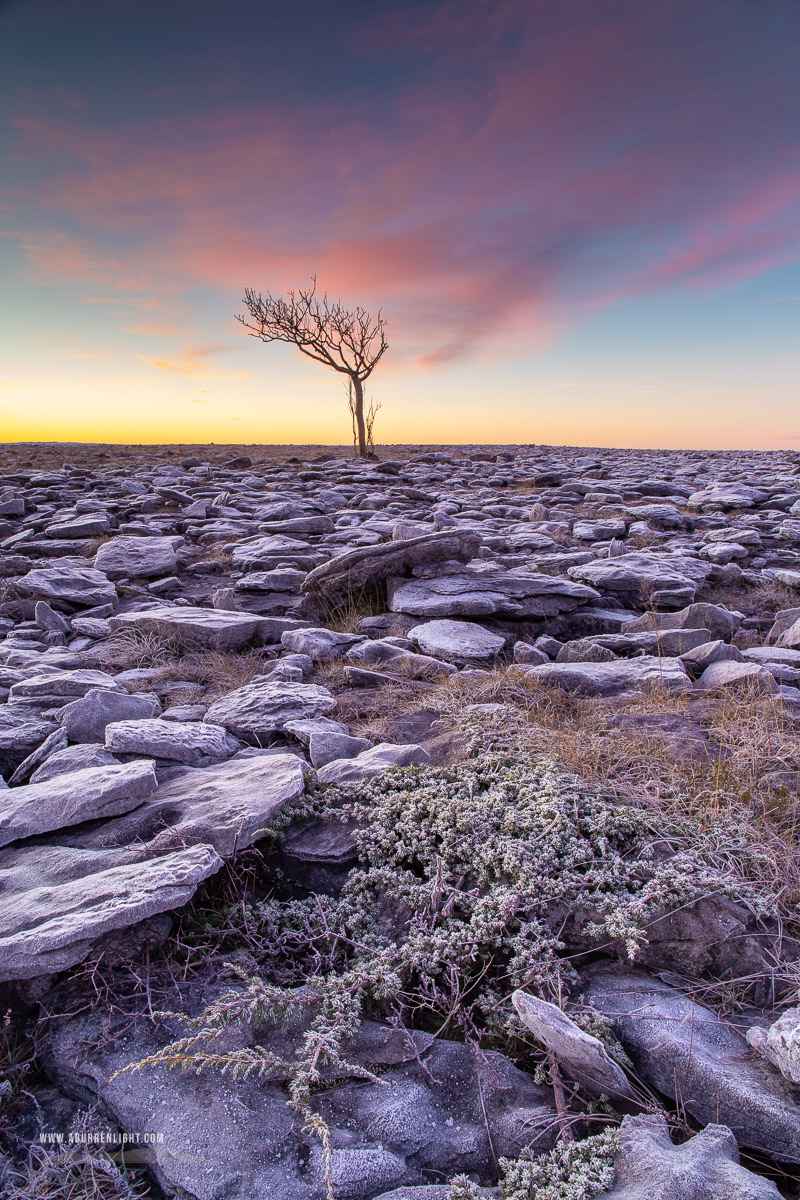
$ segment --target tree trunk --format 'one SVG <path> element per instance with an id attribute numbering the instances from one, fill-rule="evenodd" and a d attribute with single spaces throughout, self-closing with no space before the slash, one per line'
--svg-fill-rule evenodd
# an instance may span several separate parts
<path id="1" fill-rule="evenodd" d="M 353 389 L 356 429 L 358 442 L 358 457 L 365 457 L 369 454 L 364 416 L 364 397 L 362 381 L 354 374 L 351 378 Z"/>

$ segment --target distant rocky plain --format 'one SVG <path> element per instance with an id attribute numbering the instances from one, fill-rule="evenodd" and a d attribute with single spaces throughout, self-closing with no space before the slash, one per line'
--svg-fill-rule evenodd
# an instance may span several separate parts
<path id="1" fill-rule="evenodd" d="M 147 1158 L 151 1195 L 196 1200 L 324 1200 L 327 1189 L 347 1200 L 446 1200 L 454 1174 L 467 1173 L 464 1195 L 498 1196 L 496 1157 L 519 1152 L 535 1113 L 559 1117 L 559 1096 L 494 1049 L 478 1060 L 467 1043 L 367 1020 L 354 1053 L 380 1069 L 382 1086 L 340 1079 L 327 1110 L 336 1163 L 327 1180 L 316 1148 L 274 1081 L 160 1071 L 111 1076 L 124 1064 L 152 1053 L 161 1035 L 147 993 L 123 1017 L 88 966 L 135 971 L 155 958 L 188 904 L 259 849 L 265 827 L 313 786 L 353 787 L 395 768 L 455 762 L 463 745 L 430 701 L 441 689 L 498 676 L 611 711 L 636 696 L 675 696 L 687 710 L 759 695 L 793 727 L 800 713 L 800 455 L 788 452 L 618 450 L 543 446 L 391 447 L 362 462 L 343 447 L 116 447 L 17 445 L 0 448 L 0 1015 L 37 1033 L 37 1063 L 7 1121 L 5 1176 L 10 1195 L 24 1148 L 49 1130 L 65 1133 L 84 1117 L 127 1136 L 167 1130 Z M 644 1084 L 688 1121 L 681 1143 L 671 1141 L 663 1116 L 633 1106 L 625 1074 L 596 1039 L 544 999 L 517 997 L 519 1015 L 568 1078 L 604 1095 L 624 1118 L 615 1183 L 602 1195 L 621 1200 L 730 1200 L 797 1195 L 800 1161 L 800 1017 L 795 992 L 762 986 L 760 1000 L 737 1025 L 675 982 L 675 946 L 633 968 L 599 951 L 585 960 L 584 992 L 607 1018 Z M 790 976 L 798 945 L 725 900 L 672 931 L 688 961 L 713 941 L 716 982 L 746 972 L 767 981 Z M 298 826 L 284 835 L 280 871 L 299 891 L 330 890 L 354 865 L 351 846 Z M 360 735 L 356 719 L 379 713 L 391 695 L 394 735 L 379 741 Z M 773 783 L 785 806 L 799 804 L 800 760 L 783 762 Z M 52 1016 L 77 989 L 86 993 L 67 1022 Z"/>

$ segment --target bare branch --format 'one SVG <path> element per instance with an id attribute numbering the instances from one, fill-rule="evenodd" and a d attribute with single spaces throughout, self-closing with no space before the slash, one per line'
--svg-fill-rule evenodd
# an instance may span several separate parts
<path id="1" fill-rule="evenodd" d="M 363 383 L 372 373 L 388 347 L 385 335 L 386 320 L 380 309 L 375 317 L 359 306 L 351 311 L 343 308 L 340 301 L 330 302 L 326 294 L 317 297 L 315 275 L 309 288 L 289 291 L 286 298 L 259 293 L 246 287 L 243 301 L 248 311 L 236 317 L 252 335 L 267 343 L 279 341 L 293 345 L 312 360 L 348 376 L 348 387 L 358 453 L 364 457 L 372 450 L 372 425 L 377 409 L 373 406 L 365 419 L 363 407 Z"/>

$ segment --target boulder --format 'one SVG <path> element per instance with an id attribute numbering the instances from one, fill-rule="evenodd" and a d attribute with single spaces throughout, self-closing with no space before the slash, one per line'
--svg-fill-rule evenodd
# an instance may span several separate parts
<path id="1" fill-rule="evenodd" d="M 388 593 L 390 610 L 419 617 L 490 616 L 543 619 L 567 612 L 598 599 L 598 593 L 591 588 L 557 577 L 536 573 L 515 573 L 498 569 L 465 569 L 460 572 L 450 572 L 431 577 L 407 580 L 389 580 Z"/>
<path id="2" fill-rule="evenodd" d="M 707 629 L 712 639 L 717 639 L 729 643 L 741 624 L 741 615 L 716 605 L 704 602 L 692 603 L 678 612 L 664 613 L 647 612 L 634 620 L 627 623 L 625 627 L 626 634 L 653 631 L 657 630 L 661 631 L 683 629 Z"/>
<path id="3" fill-rule="evenodd" d="M 50 673 L 30 677 L 12 685 L 9 694 L 10 701 L 44 698 L 63 698 L 65 703 L 73 697 L 83 697 L 92 690 L 108 690 L 122 693 L 123 689 L 113 676 L 101 671 L 76 669 Z"/>
<path id="4" fill-rule="evenodd" d="M 458 669 L 451 663 L 424 655 L 416 654 L 394 643 L 393 639 L 380 639 L 372 641 L 362 641 L 345 654 L 344 661 L 351 665 L 376 666 L 386 666 L 393 673 L 402 678 L 434 681 L 444 676 L 454 675 Z"/>
<path id="5" fill-rule="evenodd" d="M 694 601 L 695 595 L 712 570 L 711 565 L 687 556 L 658 555 L 634 552 L 607 559 L 597 559 L 590 563 L 570 567 L 567 572 L 570 578 L 581 581 L 602 592 L 610 592 L 626 604 L 643 607 L 650 604 L 658 608 L 679 609 Z"/>
<path id="6" fill-rule="evenodd" d="M 121 721 L 136 721 L 154 717 L 160 713 L 162 707 L 157 697 L 150 693 L 139 693 L 131 694 L 104 689 L 90 688 L 82 698 L 67 704 L 57 713 L 57 720 L 72 743 L 103 743 L 105 736 L 105 729 L 109 723 Z"/>
<path id="7" fill-rule="evenodd" d="M 141 1021 L 127 1037 L 115 1014 L 102 1008 L 54 1024 L 46 1057 L 49 1074 L 68 1095 L 97 1104 L 106 1119 L 128 1134 L 165 1133 L 163 1142 L 154 1141 L 152 1170 L 165 1193 L 217 1200 L 224 1185 L 226 1200 L 325 1200 L 324 1166 L 319 1143 L 304 1131 L 302 1119 L 288 1108 L 281 1078 L 235 1078 L 228 1072 L 154 1069 L 116 1074 L 123 1066 L 153 1054 L 171 1038 L 185 1036 L 185 1027 L 172 1020 L 167 1026 Z M 375 1082 L 343 1069 L 312 1102 L 331 1130 L 333 1194 L 343 1200 L 369 1200 L 393 1187 L 416 1187 L 431 1178 L 447 1178 L 459 1172 L 490 1172 L 494 1156 L 516 1156 L 525 1144 L 547 1149 L 555 1142 L 554 1110 L 548 1092 L 496 1051 L 477 1052 L 467 1045 L 366 1021 L 343 1048 L 343 1060 L 380 1076 Z M 262 1024 L 225 1034 L 225 1047 L 259 1049 L 290 1059 L 303 1029 Z"/>
<path id="8" fill-rule="evenodd" d="M 740 1165 L 738 1148 L 733 1133 L 724 1125 L 712 1124 L 679 1145 L 673 1145 L 665 1117 L 660 1113 L 624 1117 L 620 1131 L 620 1145 L 614 1160 L 615 1182 L 611 1189 L 597 1196 L 595 1200 L 780 1200 L 780 1193 L 772 1181 L 750 1172 Z"/>
<path id="9" fill-rule="evenodd" d="M 472 531 L 448 530 L 415 538 L 349 550 L 318 566 L 306 577 L 302 588 L 305 598 L 303 604 L 304 615 L 327 615 L 330 611 L 353 602 L 360 603 L 373 598 L 382 598 L 387 579 L 408 576 L 415 569 L 432 567 L 447 562 L 467 562 L 476 556 L 480 547 L 480 536 Z"/>
<path id="10" fill-rule="evenodd" d="M 223 727 L 204 722 L 165 721 L 155 718 L 114 721 L 106 726 L 105 733 L 105 749 L 115 754 L 135 754 L 198 766 L 210 759 L 227 759 L 242 747 Z"/>
<path id="11" fill-rule="evenodd" d="M 795 1084 L 800 1084 L 800 1008 L 794 1007 L 785 1010 L 767 1030 L 755 1026 L 746 1032 L 747 1041 L 778 1069 L 785 1078 Z"/>
<path id="12" fill-rule="evenodd" d="M 268 619 L 251 614 L 187 606 L 173 607 L 159 606 L 151 609 L 122 614 L 110 620 L 111 629 L 125 629 L 132 628 L 160 634 L 186 647 L 228 650 L 236 650 L 252 643 L 261 643 L 262 622 Z"/>
<path id="13" fill-rule="evenodd" d="M 7 791 L 0 802 L 0 846 L 15 840 L 105 817 L 113 817 L 137 807 L 156 790 L 157 783 L 152 761 L 146 761 L 82 770 Z"/>
<path id="14" fill-rule="evenodd" d="M 755 1058 L 745 1039 L 718 1016 L 660 980 L 649 977 L 643 972 L 602 965 L 586 969 L 581 980 L 584 1000 L 608 1017 L 643 1081 L 681 1103 L 690 1116 L 704 1125 L 716 1120 L 730 1126 L 739 1144 L 788 1163 L 800 1163 L 800 1095 L 776 1072 Z"/>
<path id="15" fill-rule="evenodd" d="M 691 690 L 691 681 L 680 659 L 643 656 L 638 658 L 617 660 L 612 662 L 550 663 L 539 665 L 523 665 L 521 669 L 543 684 L 590 696 L 613 696 L 657 687 L 678 694 Z"/>
<path id="16" fill-rule="evenodd" d="M 681 659 L 690 675 L 694 678 L 700 677 L 709 666 L 720 663 L 739 662 L 745 661 L 743 655 L 735 646 L 720 640 L 715 640 L 703 643 L 681 654 Z"/>
<path id="17" fill-rule="evenodd" d="M 309 742 L 309 757 L 313 767 L 319 768 L 338 759 L 351 759 L 371 748 L 372 743 L 367 739 L 329 731 L 312 732 Z"/>
<path id="18" fill-rule="evenodd" d="M 320 782 L 340 786 L 354 786 L 363 780 L 376 776 L 393 767 L 413 765 L 425 765 L 431 762 L 430 756 L 421 745 L 394 745 L 390 743 L 380 743 L 355 757 L 331 761 L 316 773 Z"/>
<path id="19" fill-rule="evenodd" d="M 220 856 L 228 858 L 251 845 L 257 839 L 284 805 L 299 798 L 303 793 L 308 765 L 296 755 L 287 752 L 245 751 L 227 761 L 200 768 L 188 767 L 176 769 L 137 810 L 108 823 L 104 828 L 77 840 L 88 846 L 124 846 L 141 849 L 149 855 L 170 851 L 182 845 L 202 842 L 213 846 Z"/>
<path id="20" fill-rule="evenodd" d="M 579 1027 L 569 1016 L 556 1006 L 520 989 L 512 994 L 512 1001 L 518 1015 L 525 1026 L 554 1056 L 565 1073 L 580 1083 L 595 1095 L 605 1095 L 613 1101 L 635 1102 L 636 1098 L 624 1071 L 609 1055 L 602 1042 Z"/>
<path id="21" fill-rule="evenodd" d="M 115 580 L 125 578 L 158 578 L 175 574 L 177 562 L 176 549 L 183 541 L 183 537 L 140 537 L 118 536 L 101 545 L 95 556 L 94 565 L 110 579 Z"/>
<path id="22" fill-rule="evenodd" d="M 800 649 L 800 618 L 799 618 L 781 632 L 776 640 L 777 647 L 792 649 Z"/>
<path id="23" fill-rule="evenodd" d="M 778 686 L 770 672 L 758 663 L 728 660 L 714 662 L 705 669 L 695 684 L 697 688 L 706 691 L 711 691 L 720 689 L 755 688 L 768 694 L 776 692 Z"/>
<path id="24" fill-rule="evenodd" d="M 196 845 L 151 860 L 117 866 L 53 886 L 35 887 L 4 896 L 3 914 L 0 918 L 0 981 L 29 979 L 63 970 L 81 961 L 90 953 L 93 941 L 112 930 L 125 929 L 154 915 L 180 907 L 190 899 L 199 884 L 220 868 L 222 861 L 213 849 L 206 845 Z"/>
<path id="25" fill-rule="evenodd" d="M 54 602 L 68 610 L 94 607 L 109 604 L 116 606 L 117 595 L 115 586 L 104 573 L 93 568 L 72 566 L 52 566 L 30 570 L 17 584 L 19 591 L 28 596 Z"/>
<path id="26" fill-rule="evenodd" d="M 415 643 L 424 654 L 454 662 L 493 662 L 504 648 L 505 638 L 469 621 L 437 620 L 414 626 L 408 632 L 408 639 Z"/>
<path id="27" fill-rule="evenodd" d="M 85 743 L 69 746 L 50 755 L 41 766 L 34 771 L 30 779 L 30 783 L 40 783 L 57 776 L 96 767 L 115 765 L 117 761 L 98 744 Z"/>
<path id="28" fill-rule="evenodd" d="M 233 691 L 213 703 L 209 708 L 204 719 L 210 724 L 219 725 L 238 736 L 260 738 L 283 730 L 289 722 L 316 718 L 331 713 L 336 706 L 336 698 L 326 689 L 316 685 L 307 685 L 297 682 L 275 682 L 259 679 Z"/>
<path id="29" fill-rule="evenodd" d="M 344 653 L 363 639 L 358 635 L 337 632 L 324 628 L 310 628 L 286 631 L 281 636 L 281 644 L 291 651 L 308 655 L 314 663 L 330 661 L 341 657 Z"/>

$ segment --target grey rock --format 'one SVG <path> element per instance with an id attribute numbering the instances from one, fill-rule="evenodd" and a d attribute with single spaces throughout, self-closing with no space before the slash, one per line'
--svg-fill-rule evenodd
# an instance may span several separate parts
<path id="1" fill-rule="evenodd" d="M 126 1036 L 110 1014 L 102 1010 L 55 1026 L 47 1054 L 48 1070 L 66 1094 L 100 1104 L 104 1116 L 129 1133 L 164 1132 L 164 1141 L 154 1146 L 156 1180 L 170 1194 L 180 1191 L 199 1200 L 218 1200 L 224 1187 L 226 1200 L 325 1200 L 323 1165 L 319 1144 L 302 1131 L 302 1121 L 288 1107 L 280 1080 L 235 1080 L 228 1075 L 159 1069 L 114 1074 L 125 1065 L 155 1052 L 168 1039 L 186 1032 L 177 1022 L 166 1028 L 140 1023 L 134 1037 Z M 417 1186 L 429 1178 L 446 1178 L 462 1171 L 489 1171 L 493 1155 L 516 1155 L 527 1142 L 544 1149 L 553 1145 L 553 1113 L 549 1093 L 497 1052 L 475 1052 L 469 1046 L 365 1022 L 357 1036 L 344 1046 L 344 1058 L 380 1075 L 380 1082 L 344 1077 L 317 1095 L 314 1104 L 330 1127 L 335 1195 L 342 1200 L 368 1200 L 394 1186 Z M 232 1048 L 260 1045 L 289 1058 L 303 1029 L 263 1026 L 225 1035 Z"/>
<path id="2" fill-rule="evenodd" d="M 111 631 L 111 627 L 106 619 L 97 618 L 86 616 L 78 616 L 72 618 L 70 623 L 72 628 L 73 633 L 90 637 L 97 640 L 103 639 L 107 637 Z"/>
<path id="3" fill-rule="evenodd" d="M 44 674 L 26 679 L 12 685 L 9 694 L 9 701 L 32 699 L 43 697 L 65 698 L 65 702 L 71 698 L 85 696 L 89 691 L 101 689 L 121 692 L 122 688 L 112 676 L 104 672 L 89 669 L 85 670 L 77 669 Z"/>
<path id="4" fill-rule="evenodd" d="M 572 536 L 578 540 L 593 541 L 608 540 L 612 538 L 624 538 L 627 530 L 626 522 L 621 519 L 607 518 L 592 520 L 581 520 L 574 523 L 572 529 Z"/>
<path id="5" fill-rule="evenodd" d="M 294 593 L 299 591 L 305 576 L 305 572 L 292 568 L 284 568 L 267 571 L 249 573 L 236 581 L 235 592 L 244 591 L 268 593 Z"/>
<path id="6" fill-rule="evenodd" d="M 777 691 L 777 685 L 770 672 L 757 663 L 729 661 L 716 661 L 706 668 L 696 683 L 696 688 L 707 691 L 745 687 L 755 688 L 768 694 Z"/>
<path id="7" fill-rule="evenodd" d="M 571 578 L 588 584 L 602 592 L 609 592 L 619 597 L 625 602 L 642 606 L 649 604 L 662 608 L 682 608 L 693 601 L 696 593 L 711 571 L 711 565 L 686 556 L 663 556 L 634 552 L 608 559 L 598 559 L 591 563 L 569 567 L 568 574 Z"/>
<path id="8" fill-rule="evenodd" d="M 556 657 L 556 663 L 600 663 L 617 661 L 619 657 L 612 648 L 590 638 L 567 641 L 560 649 Z"/>
<path id="9" fill-rule="evenodd" d="M 653 1087 L 683 1104 L 690 1116 L 703 1124 L 720 1120 L 730 1127 L 738 1143 L 786 1162 L 800 1163 L 800 1107 L 797 1094 L 777 1073 L 754 1057 L 745 1039 L 715 1014 L 666 984 L 637 971 L 602 966 L 585 971 L 582 990 L 586 1001 L 610 1018 L 615 1032 L 633 1061 L 640 1076 Z"/>
<path id="10" fill-rule="evenodd" d="M 792 1007 L 785 1010 L 767 1030 L 755 1026 L 746 1032 L 747 1041 L 778 1069 L 785 1078 L 795 1084 L 800 1084 L 800 1008 Z"/>
<path id="11" fill-rule="evenodd" d="M 372 743 L 367 739 L 329 731 L 320 731 L 311 733 L 309 744 L 309 757 L 313 767 L 319 768 L 338 759 L 351 759 L 371 748 Z"/>
<path id="12" fill-rule="evenodd" d="M 775 1183 L 740 1167 L 737 1140 L 725 1125 L 711 1124 L 679 1146 L 672 1144 L 666 1120 L 661 1113 L 624 1117 L 620 1131 L 621 1145 L 615 1157 L 615 1182 L 610 1191 L 602 1193 L 596 1200 L 781 1200 Z"/>
<path id="13" fill-rule="evenodd" d="M 94 566 L 112 580 L 127 578 L 157 578 L 174 574 L 177 561 L 176 550 L 183 540 L 179 537 L 138 537 L 118 536 L 100 546 L 94 560 Z"/>
<path id="14" fill-rule="evenodd" d="M 625 625 L 626 634 L 659 630 L 692 629 L 707 629 L 713 639 L 729 642 L 741 625 L 741 615 L 716 605 L 698 601 L 675 613 L 660 613 L 648 612 Z"/>
<path id="15" fill-rule="evenodd" d="M 304 745 L 308 746 L 312 735 L 316 733 L 335 733 L 349 735 L 349 727 L 345 724 L 324 716 L 319 718 L 294 720 L 286 722 L 283 732 L 287 733 L 294 737 Z"/>
<path id="16" fill-rule="evenodd" d="M 265 618 L 250 614 L 187 606 L 175 607 L 162 606 L 138 612 L 120 614 L 109 621 L 112 629 L 135 628 L 164 635 L 187 647 L 232 650 L 240 649 L 249 643 L 261 643 L 260 631 Z"/>
<path id="17" fill-rule="evenodd" d="M 769 645 L 775 645 L 782 634 L 800 620 L 800 608 L 792 608 L 790 609 L 780 610 L 776 614 L 774 623 L 766 637 L 766 643 Z"/>
<path id="18" fill-rule="evenodd" d="M 314 563 L 316 557 L 313 547 L 306 541 L 296 539 L 283 535 L 255 537 L 235 545 L 233 550 L 232 561 L 234 568 L 248 573 L 262 569 L 267 570 L 281 565 L 294 564 L 297 568 Z"/>
<path id="19" fill-rule="evenodd" d="M 281 636 L 281 643 L 289 650 L 306 655 L 315 663 L 331 661 L 340 657 L 348 650 L 362 640 L 360 636 L 344 633 L 340 633 L 324 628 L 310 628 L 286 631 Z"/>
<path id="20" fill-rule="evenodd" d="M 146 761 L 83 770 L 19 788 L 9 790 L 0 803 L 0 846 L 24 838 L 103 817 L 115 816 L 135 808 L 156 790 L 157 782 L 152 762 Z"/>
<path id="21" fill-rule="evenodd" d="M 78 539 L 85 538 L 93 538 L 104 535 L 111 526 L 108 514 L 96 512 L 86 514 L 67 520 L 58 522 L 47 526 L 45 532 L 48 538 Z"/>
<path id="22" fill-rule="evenodd" d="M 542 649 L 523 641 L 517 641 L 513 647 L 513 663 L 524 664 L 541 665 L 550 661 L 548 654 Z"/>
<path id="23" fill-rule="evenodd" d="M 559 1065 L 569 1076 L 582 1084 L 595 1095 L 604 1094 L 613 1100 L 636 1100 L 624 1071 L 609 1055 L 601 1041 L 584 1031 L 561 1009 L 522 990 L 516 990 L 512 996 L 512 1002 L 522 1022 L 558 1061 Z"/>
<path id="24" fill-rule="evenodd" d="M 207 845 L 198 845 L 147 861 L 116 866 L 55 886 L 35 887 L 4 898 L 3 914 L 0 920 L 0 981 L 29 979 L 63 970 L 79 962 L 89 954 L 93 940 L 113 930 L 124 929 L 156 914 L 169 911 L 186 903 L 202 881 L 218 870 L 222 863 L 215 851 Z"/>
<path id="25" fill-rule="evenodd" d="M 414 626 L 408 632 L 408 639 L 415 643 L 424 654 L 454 662 L 493 662 L 504 648 L 505 638 L 472 622 L 447 620 L 437 620 Z"/>
<path id="26" fill-rule="evenodd" d="M 680 656 L 687 670 L 693 678 L 697 678 L 703 674 L 708 667 L 714 664 L 724 662 L 744 662 L 743 654 L 734 646 L 721 640 L 715 640 L 703 643 L 687 651 Z"/>
<path id="27" fill-rule="evenodd" d="M 26 782 L 36 771 L 39 766 L 44 764 L 53 754 L 66 748 L 67 744 L 67 737 L 63 730 L 56 729 L 18 766 L 11 776 L 10 783 L 15 786 Z"/>
<path id="28" fill-rule="evenodd" d="M 157 697 L 151 693 L 138 693 L 134 694 L 91 688 L 83 697 L 64 706 L 57 715 L 57 720 L 72 743 L 83 743 L 104 742 L 106 726 L 113 722 L 145 719 L 157 716 L 162 709 Z"/>
<path id="29" fill-rule="evenodd" d="M 70 746 L 51 755 L 35 770 L 30 779 L 30 783 L 40 783 L 57 776 L 90 768 L 115 765 L 117 761 L 99 745 L 87 743 Z"/>
<path id="30" fill-rule="evenodd" d="M 45 601 L 39 599 L 35 606 L 35 620 L 38 627 L 42 630 L 60 632 L 66 634 L 70 633 L 70 624 L 61 614 L 57 612 Z"/>
<path id="31" fill-rule="evenodd" d="M 223 763 L 202 768 L 187 767 L 161 786 L 136 811 L 107 824 L 101 834 L 87 840 L 96 844 L 145 846 L 148 854 L 165 852 L 181 845 L 202 842 L 212 846 L 224 859 L 250 846 L 285 804 L 298 798 L 304 791 L 307 764 L 289 752 L 231 758 Z"/>
<path id="32" fill-rule="evenodd" d="M 289 722 L 325 716 L 336 708 L 336 698 L 326 689 L 319 686 L 292 682 L 262 681 L 258 680 L 235 690 L 213 703 L 206 713 L 205 721 L 222 726 L 238 736 L 264 737 L 284 729 Z"/>
<path id="33" fill-rule="evenodd" d="M 347 652 L 343 660 L 348 664 L 370 666 L 374 665 L 387 666 L 391 672 L 406 678 L 431 681 L 456 673 L 457 669 L 452 663 L 415 653 L 395 644 L 392 639 L 379 639 L 372 641 L 364 641 Z"/>
<path id="34" fill-rule="evenodd" d="M 374 777 L 393 767 L 401 766 L 430 764 L 430 756 L 424 748 L 418 745 L 394 745 L 390 743 L 380 743 L 353 758 L 331 761 L 317 772 L 318 779 L 323 783 L 341 786 L 354 786 L 363 780 Z"/>
<path id="35" fill-rule="evenodd" d="M 780 633 L 775 644 L 780 648 L 800 649 L 800 617 L 794 623 Z"/>
<path id="36" fill-rule="evenodd" d="M 782 569 L 775 570 L 775 580 L 787 587 L 794 588 L 800 588 L 800 571 L 796 570 Z M 791 531 L 795 538 L 798 531 L 796 528 Z M 794 522 L 795 528 L 798 522 Z"/>
<path id="37" fill-rule="evenodd" d="M 203 722 L 168 722 L 157 719 L 127 719 L 110 723 L 105 728 L 105 750 L 117 754 L 136 754 L 198 766 L 208 759 L 227 759 L 241 748 L 240 743 L 220 726 Z"/>
<path id="38" fill-rule="evenodd" d="M 443 531 L 404 541 L 394 541 L 382 545 L 363 547 L 348 551 L 317 567 L 307 576 L 302 588 L 304 595 L 303 610 L 305 615 L 318 614 L 324 617 L 331 611 L 348 603 L 361 602 L 379 595 L 388 579 L 409 575 L 415 568 L 430 567 L 447 562 L 467 562 L 476 555 L 480 547 L 480 537 L 472 531 Z"/>
<path id="39" fill-rule="evenodd" d="M 613 696 L 658 687 L 677 694 L 688 692 L 693 685 L 680 659 L 643 656 L 638 658 L 610 662 L 552 663 L 536 666 L 523 666 L 524 670 L 546 685 L 589 696 Z"/>
<path id="40" fill-rule="evenodd" d="M 543 618 L 570 611 L 599 598 L 596 591 L 581 584 L 542 574 L 466 568 L 459 573 L 451 572 L 428 578 L 389 581 L 389 608 L 393 611 L 421 617 L 488 616 Z"/>
<path id="41" fill-rule="evenodd" d="M 0 772 L 12 771 L 44 742 L 55 730 L 54 722 L 40 719 L 27 711 L 18 711 L 18 706 L 4 705 L 0 707 Z"/>
<path id="42" fill-rule="evenodd" d="M 53 566 L 30 570 L 16 585 L 23 594 L 39 599 L 61 602 L 71 608 L 89 608 L 106 604 L 116 605 L 117 599 L 116 588 L 104 573 L 93 568 L 72 566 L 66 567 Z"/>
<path id="43" fill-rule="evenodd" d="M 759 503 L 763 502 L 767 497 L 766 493 L 737 482 L 711 485 L 690 495 L 686 503 L 690 507 L 711 511 L 737 509 L 748 509 Z"/>

